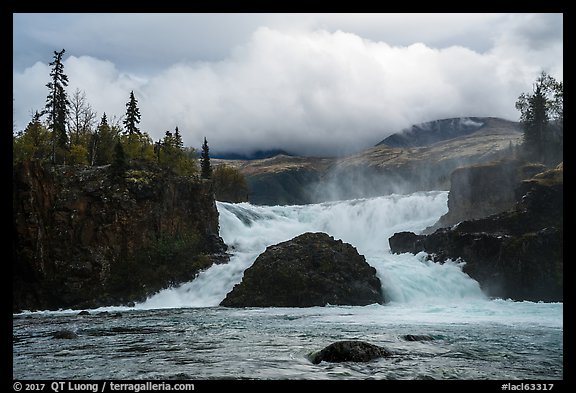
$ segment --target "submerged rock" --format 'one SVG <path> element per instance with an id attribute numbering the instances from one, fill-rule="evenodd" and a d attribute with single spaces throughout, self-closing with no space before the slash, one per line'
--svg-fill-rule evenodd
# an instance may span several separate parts
<path id="1" fill-rule="evenodd" d="M 421 335 L 409 334 L 405 334 L 407 335 L 403 335 L 402 338 L 407 341 L 432 341 L 436 339 L 432 336 L 428 335 Z"/>
<path id="2" fill-rule="evenodd" d="M 77 333 L 73 331 L 68 329 L 64 329 L 64 330 L 57 331 L 53 333 L 52 338 L 57 339 L 74 339 L 78 337 Z"/>
<path id="3" fill-rule="evenodd" d="M 362 341 L 346 340 L 348 341 L 339 341 L 331 344 L 319 351 L 311 353 L 308 357 L 313 364 L 318 364 L 323 361 L 328 362 L 367 362 L 378 358 L 391 356 L 393 354 L 386 348 Z"/>
<path id="4" fill-rule="evenodd" d="M 291 240 L 267 248 L 245 272 L 241 283 L 236 285 L 220 305 L 230 307 L 303 307 L 333 305 L 365 305 L 384 302 L 380 281 L 376 274 L 376 270 L 368 264 L 363 256 L 352 246 L 323 233 L 305 233 Z"/>

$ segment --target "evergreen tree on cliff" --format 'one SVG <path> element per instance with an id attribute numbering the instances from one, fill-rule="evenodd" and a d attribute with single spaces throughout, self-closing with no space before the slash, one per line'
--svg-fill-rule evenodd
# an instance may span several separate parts
<path id="1" fill-rule="evenodd" d="M 113 178 L 118 181 L 123 181 L 124 177 L 127 167 L 127 162 L 125 153 L 121 142 L 118 140 L 115 145 L 113 155 L 113 159 L 112 163 L 110 167 L 111 173 Z"/>
<path id="2" fill-rule="evenodd" d="M 516 103 L 516 108 L 521 112 L 520 121 L 524 130 L 524 147 L 526 155 L 529 159 L 547 163 L 556 163 L 562 160 L 563 134 L 563 83 L 557 81 L 552 77 L 542 72 L 534 85 L 533 94 L 521 94 Z"/>
<path id="3" fill-rule="evenodd" d="M 182 151 L 184 147 L 183 140 L 181 135 L 177 126 L 176 126 L 174 134 L 174 145 L 177 149 Z"/>
<path id="4" fill-rule="evenodd" d="M 49 130 L 41 123 L 41 113 L 36 110 L 25 130 L 19 132 L 13 139 L 13 157 L 14 161 L 22 161 L 30 158 L 44 161 L 51 159 L 51 140 L 52 136 Z"/>
<path id="5" fill-rule="evenodd" d="M 116 142 L 115 142 L 118 136 L 118 130 L 110 126 L 107 119 L 106 113 L 104 113 L 98 126 L 92 138 L 92 165 L 103 165 L 111 163 L 113 160 Z"/>
<path id="6" fill-rule="evenodd" d="M 133 91 L 131 91 L 129 100 L 126 106 L 127 108 L 126 117 L 123 122 L 125 129 L 125 133 L 129 135 L 137 134 L 140 135 L 141 133 L 137 126 L 140 122 L 140 117 L 141 117 Z"/>
<path id="7" fill-rule="evenodd" d="M 208 139 L 204 138 L 204 142 L 202 146 L 201 161 L 201 177 L 204 179 L 210 179 L 212 176 L 212 169 L 209 156 L 209 149 L 208 145 L 207 140 Z"/>
<path id="8" fill-rule="evenodd" d="M 49 65 L 53 67 L 50 73 L 51 81 L 45 85 L 49 88 L 49 93 L 47 97 L 44 113 L 48 114 L 47 122 L 49 128 L 52 132 L 52 163 L 60 162 L 65 163 L 66 152 L 68 143 L 68 137 L 66 129 L 66 122 L 69 111 L 69 103 L 65 89 L 68 84 L 68 77 L 64 72 L 64 67 L 62 59 L 66 49 L 62 49 L 60 52 L 54 51 L 54 60 Z"/>

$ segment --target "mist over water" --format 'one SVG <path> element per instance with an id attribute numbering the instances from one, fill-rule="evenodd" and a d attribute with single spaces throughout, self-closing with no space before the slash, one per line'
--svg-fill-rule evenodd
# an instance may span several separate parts
<path id="1" fill-rule="evenodd" d="M 193 281 L 176 288 L 165 290 L 151 297 L 137 308 L 208 307 L 217 306 L 242 278 L 243 273 L 268 246 L 289 240 L 305 232 L 324 232 L 356 247 L 359 253 L 365 256 L 368 263 L 375 268 L 382 283 L 386 301 L 399 303 L 458 301 L 466 299 L 484 299 L 478 283 L 461 271 L 461 262 L 434 263 L 426 260 L 426 254 L 405 254 L 395 255 L 390 253 L 388 238 L 398 231 L 419 231 L 435 223 L 447 210 L 447 191 L 431 191 L 402 195 L 396 194 L 372 198 L 292 206 L 255 206 L 248 203 L 233 204 L 221 202 L 217 204 L 220 215 L 220 233 L 233 255 L 228 264 L 215 265 L 203 272 Z"/>

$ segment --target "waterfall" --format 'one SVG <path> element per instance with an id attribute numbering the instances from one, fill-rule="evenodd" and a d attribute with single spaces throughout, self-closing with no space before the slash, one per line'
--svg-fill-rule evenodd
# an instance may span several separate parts
<path id="1" fill-rule="evenodd" d="M 241 282 L 243 273 L 268 246 L 285 241 L 306 232 L 324 232 L 354 246 L 376 270 L 383 285 L 384 294 L 387 301 L 403 303 L 418 302 L 449 302 L 484 298 L 479 285 L 462 271 L 462 262 L 457 261 L 440 264 L 428 261 L 425 254 L 390 254 L 388 238 L 398 231 L 420 231 L 436 222 L 447 210 L 447 191 L 430 191 L 401 195 L 391 195 L 371 198 L 291 206 L 257 206 L 246 203 L 233 204 L 221 202 L 217 203 L 220 219 L 220 234 L 233 254 L 228 264 L 215 265 L 202 272 L 193 281 L 180 286 L 162 291 L 136 307 L 141 308 L 209 307 L 218 305 L 235 284 Z"/>

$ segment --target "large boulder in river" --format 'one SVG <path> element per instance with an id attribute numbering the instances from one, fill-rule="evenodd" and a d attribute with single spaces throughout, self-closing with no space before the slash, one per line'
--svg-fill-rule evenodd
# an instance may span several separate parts
<path id="1" fill-rule="evenodd" d="M 241 283 L 236 285 L 221 303 L 222 306 L 233 307 L 303 307 L 333 305 L 365 305 L 384 302 L 380 281 L 376 274 L 376 270 L 368 264 L 363 256 L 351 245 L 335 239 L 324 233 L 305 233 L 291 240 L 268 247 L 245 272 Z"/>

